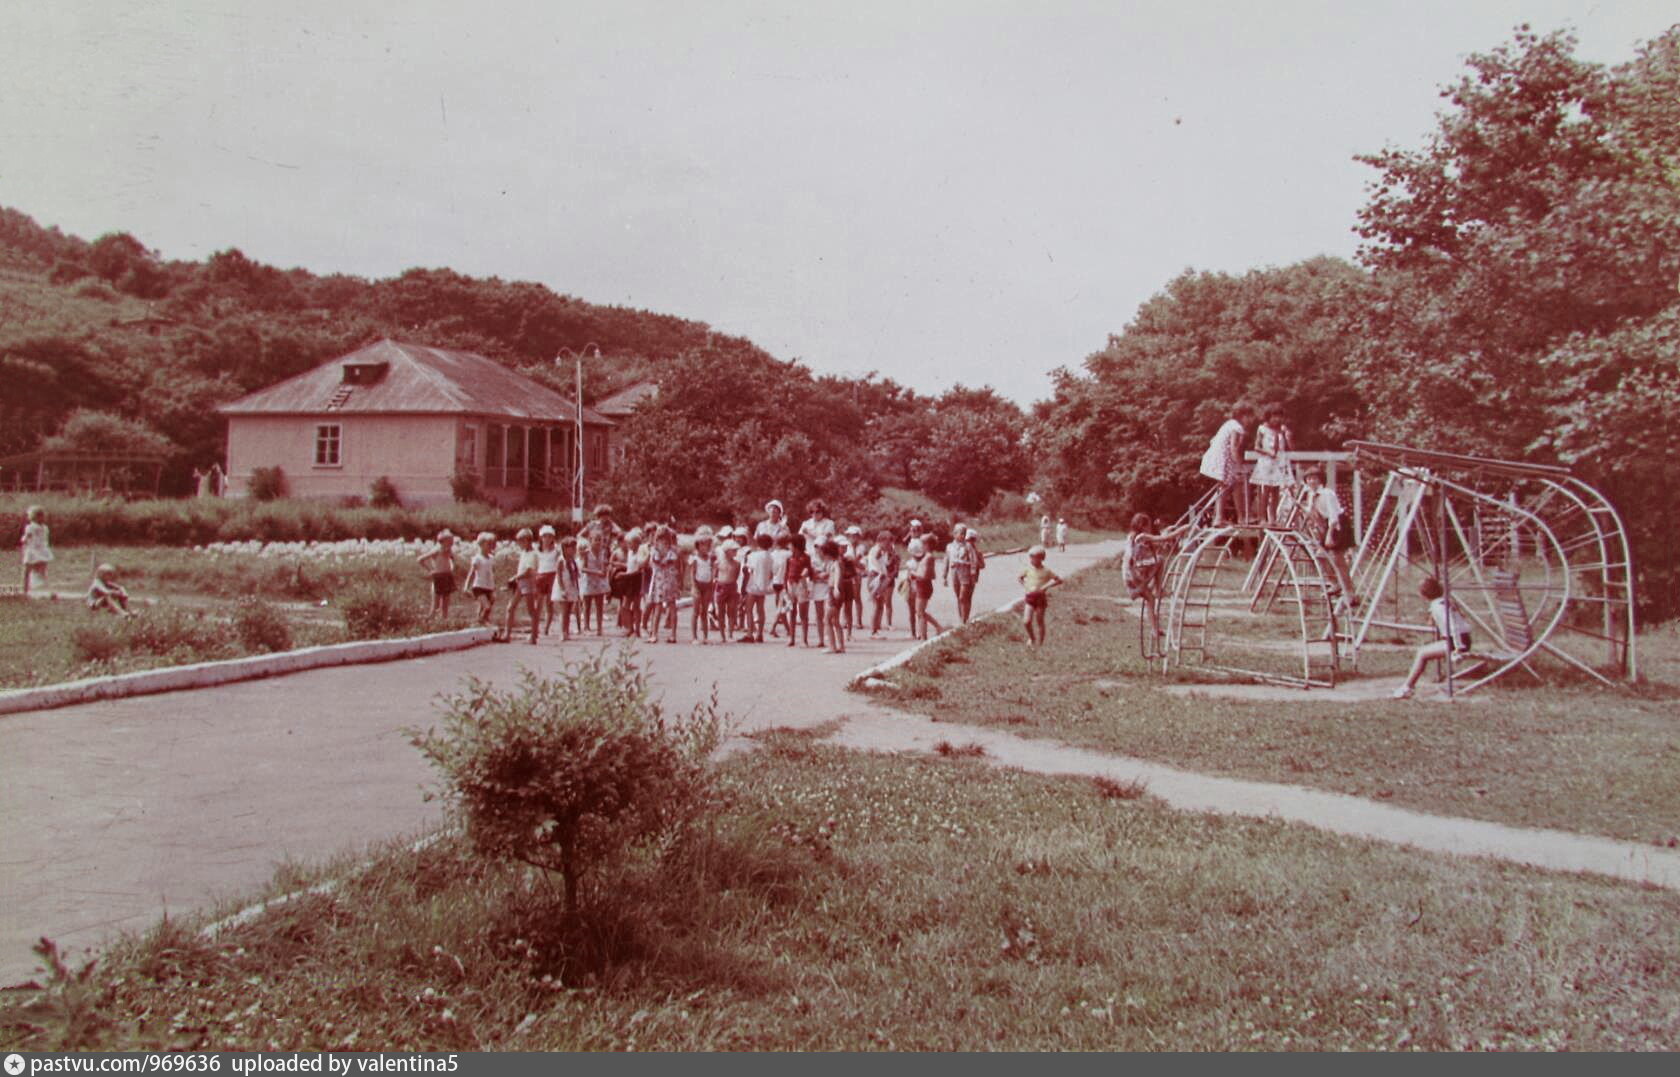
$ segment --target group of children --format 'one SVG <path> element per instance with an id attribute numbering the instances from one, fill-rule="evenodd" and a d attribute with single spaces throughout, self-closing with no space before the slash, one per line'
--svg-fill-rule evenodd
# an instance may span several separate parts
<path id="1" fill-rule="evenodd" d="M 882 528 L 869 539 L 860 526 L 839 527 L 820 498 L 809 503 L 806 520 L 794 529 L 780 501 L 770 500 L 756 526 L 700 527 L 687 538 L 668 525 L 650 523 L 624 531 L 613 522 L 611 506 L 600 506 L 577 535 L 559 535 L 553 526 L 520 530 L 513 538 L 519 550 L 497 639 L 510 640 L 523 614 L 531 644 L 553 630 L 557 612 L 563 640 L 574 633 L 604 635 L 608 599 L 617 599 L 617 626 L 625 635 L 677 642 L 679 599 L 691 598 L 691 642 L 760 642 L 786 634 L 789 648 L 801 643 L 839 653 L 867 623 L 872 639 L 893 626 L 894 594 L 904 596 L 911 638 L 925 639 L 944 630 L 928 609 L 937 578 L 952 588 L 963 623 L 971 616 L 974 589 L 985 562 L 977 530 L 958 524 L 942 552 L 921 520 L 911 520 L 902 551 L 896 533 Z M 451 596 L 461 588 L 478 600 L 480 624 L 494 623 L 497 592 L 494 562 L 496 537 L 487 531 L 478 535 L 463 589 L 456 579 L 456 537 L 446 530 L 418 560 L 431 579 L 434 613 L 447 617 Z"/>

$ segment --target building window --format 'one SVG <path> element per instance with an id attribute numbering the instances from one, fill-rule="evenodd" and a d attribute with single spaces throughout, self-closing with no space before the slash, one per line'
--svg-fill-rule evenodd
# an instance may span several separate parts
<path id="1" fill-rule="evenodd" d="M 315 447 L 315 467 L 336 467 L 341 465 L 341 424 L 320 424 L 316 426 Z"/>

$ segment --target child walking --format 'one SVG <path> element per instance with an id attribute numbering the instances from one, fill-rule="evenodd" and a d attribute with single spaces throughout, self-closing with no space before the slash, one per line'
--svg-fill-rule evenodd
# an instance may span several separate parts
<path id="1" fill-rule="evenodd" d="M 436 618 L 448 619 L 450 602 L 457 585 L 455 574 L 454 545 L 456 538 L 450 530 L 444 529 L 438 533 L 434 547 L 418 557 L 417 561 L 429 576 L 432 588 L 431 615 Z"/>
<path id="2" fill-rule="evenodd" d="M 570 641 L 574 610 L 578 604 L 580 596 L 580 570 L 576 555 L 577 551 L 577 539 L 568 535 L 560 542 L 560 556 L 549 596 L 550 607 L 549 614 L 551 625 L 553 606 L 559 605 L 561 617 L 563 641 Z M 579 630 L 581 635 L 582 628 L 580 623 Z"/>
<path id="3" fill-rule="evenodd" d="M 677 609 L 683 556 L 678 548 L 674 529 L 662 524 L 656 530 L 649 558 L 649 576 L 647 600 L 648 622 L 651 626 L 648 638 L 650 642 L 658 642 L 662 624 L 668 626 L 668 642 L 676 644 Z"/>
<path id="4" fill-rule="evenodd" d="M 827 574 L 827 587 L 826 618 L 829 642 L 829 653 L 840 654 L 845 652 L 845 639 L 841 621 L 842 610 L 845 604 L 843 585 L 843 556 L 838 543 L 831 538 L 824 541 L 821 547 Z"/>
<path id="5" fill-rule="evenodd" d="M 536 585 L 539 608 L 543 622 L 543 634 L 550 634 L 554 615 L 554 602 L 552 595 L 558 571 L 561 554 L 555 528 L 545 523 L 538 530 Z"/>
<path id="6" fill-rule="evenodd" d="M 26 597 L 30 594 L 32 580 L 38 580 L 39 585 L 46 586 L 48 566 L 54 558 L 50 545 L 49 532 L 44 509 L 39 506 L 30 506 L 26 511 L 26 524 L 22 532 L 20 543 L 22 562 L 22 593 Z"/>
<path id="7" fill-rule="evenodd" d="M 476 537 L 476 549 L 471 559 L 466 584 L 469 591 L 479 605 L 478 625 L 489 625 L 492 619 L 495 599 L 494 561 L 495 535 L 485 530 Z"/>
<path id="8" fill-rule="evenodd" d="M 929 638 L 928 629 L 931 624 L 934 635 L 944 632 L 940 623 L 927 611 L 933 593 L 936 568 L 935 557 L 919 537 L 909 543 L 906 564 L 909 574 L 908 598 L 910 611 L 910 625 L 912 638 L 923 640 Z"/>
<path id="9" fill-rule="evenodd" d="M 716 573 L 713 546 L 713 533 L 709 527 L 701 526 L 695 534 L 691 574 L 692 578 L 691 641 L 710 645 L 711 619 Z"/>
<path id="10" fill-rule="evenodd" d="M 766 602 L 773 593 L 774 566 L 771 551 L 774 542 L 768 533 L 760 533 L 754 541 L 756 547 L 748 557 L 744 570 L 746 578 L 747 607 L 742 642 L 763 643 L 766 623 Z"/>
<path id="11" fill-rule="evenodd" d="M 537 645 L 540 619 L 536 581 L 537 577 L 537 559 L 532 532 L 527 528 L 522 528 L 516 533 L 515 540 L 520 552 L 514 577 L 509 581 L 510 597 L 500 638 L 501 642 L 510 642 L 519 609 L 524 606 L 530 620 L 530 644 Z"/>
<path id="12" fill-rule="evenodd" d="M 794 647 L 801 637 L 806 646 L 810 646 L 810 609 L 813 565 L 808 553 L 806 536 L 801 533 L 790 536 L 790 553 L 785 570 L 785 594 L 788 605 L 788 618 L 789 647 Z M 819 635 L 821 631 L 821 616 L 819 612 Z"/>
<path id="13" fill-rule="evenodd" d="M 1029 552 L 1029 563 L 1019 576 L 1025 591 L 1025 599 L 1023 607 L 1023 619 L 1029 648 L 1042 647 L 1046 639 L 1045 618 L 1048 603 L 1047 592 L 1065 581 L 1045 566 L 1046 550 L 1043 546 L 1034 546 Z"/>

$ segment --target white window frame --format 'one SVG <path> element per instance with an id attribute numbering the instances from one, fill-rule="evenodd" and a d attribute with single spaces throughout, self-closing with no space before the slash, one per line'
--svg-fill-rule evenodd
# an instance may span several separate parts
<path id="1" fill-rule="evenodd" d="M 317 468 L 341 468 L 343 464 L 343 435 L 341 423 L 316 423 L 315 428 L 313 466 Z M 331 450 L 329 459 L 323 458 L 327 449 Z"/>

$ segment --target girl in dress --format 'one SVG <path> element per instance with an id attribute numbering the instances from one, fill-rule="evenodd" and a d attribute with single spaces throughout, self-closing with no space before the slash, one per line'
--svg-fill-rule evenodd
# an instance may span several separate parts
<path id="1" fill-rule="evenodd" d="M 26 598 L 30 592 L 32 579 L 38 579 L 39 584 L 43 586 L 47 583 L 48 566 L 54 558 L 50 545 L 49 529 L 47 525 L 44 509 L 39 506 L 30 506 L 26 511 L 26 523 L 19 542 L 22 558 L 22 593 Z"/>
<path id="2" fill-rule="evenodd" d="M 648 614 L 647 620 L 651 625 L 649 642 L 658 642 L 661 624 L 668 624 L 668 642 L 676 643 L 677 601 L 679 596 L 682 562 L 682 557 L 677 545 L 675 532 L 668 526 L 660 526 L 656 531 L 648 562 L 649 580 L 646 602 Z"/>
<path id="3" fill-rule="evenodd" d="M 1255 451 L 1258 458 L 1254 465 L 1250 481 L 1258 490 L 1258 513 L 1262 523 L 1272 525 L 1279 524 L 1280 492 L 1294 483 L 1291 465 L 1285 457 L 1290 448 L 1281 408 L 1270 408 L 1256 432 Z"/>
<path id="4" fill-rule="evenodd" d="M 1246 522 L 1248 514 L 1247 487 L 1243 480 L 1243 451 L 1247 423 L 1253 419 L 1253 410 L 1245 404 L 1239 404 L 1211 440 L 1200 465 L 1201 474 L 1221 484 L 1214 505 L 1213 526 L 1223 526 L 1225 519 L 1225 505 L 1228 498 L 1232 499 L 1238 522 Z"/>
<path id="5" fill-rule="evenodd" d="M 577 558 L 577 539 L 569 535 L 560 542 L 560 555 L 554 580 L 550 591 L 551 617 L 553 604 L 560 607 L 563 641 L 569 641 L 574 610 L 578 604 L 580 596 L 580 568 Z"/>

